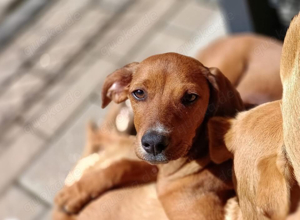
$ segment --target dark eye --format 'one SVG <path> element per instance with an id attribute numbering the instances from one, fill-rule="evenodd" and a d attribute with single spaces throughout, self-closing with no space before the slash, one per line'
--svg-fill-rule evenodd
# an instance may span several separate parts
<path id="1" fill-rule="evenodd" d="M 140 89 L 133 91 L 132 94 L 135 99 L 141 101 L 145 99 L 146 97 L 146 95 L 144 91 Z"/>
<path id="2" fill-rule="evenodd" d="M 194 102 L 198 99 L 198 95 L 194 94 L 187 94 L 189 93 L 185 94 L 182 100 L 182 102 L 184 105 L 188 105 Z"/>

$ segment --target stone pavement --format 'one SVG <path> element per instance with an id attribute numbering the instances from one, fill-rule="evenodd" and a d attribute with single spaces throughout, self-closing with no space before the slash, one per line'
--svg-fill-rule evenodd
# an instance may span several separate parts
<path id="1" fill-rule="evenodd" d="M 100 106 L 100 95 L 101 86 L 107 74 L 129 62 L 142 60 L 150 55 L 166 52 L 178 52 L 183 54 L 192 55 L 210 41 L 226 34 L 224 25 L 225 21 L 216 5 L 212 1 L 198 0 L 93 0 L 53 0 L 29 25 L 10 42 L 0 54 L 0 174 L 0 220 L 5 219 L 36 220 L 49 219 L 55 193 L 62 187 L 64 179 L 71 168 L 80 156 L 85 142 L 85 124 L 90 118 L 100 124 L 107 110 L 102 110 Z"/>

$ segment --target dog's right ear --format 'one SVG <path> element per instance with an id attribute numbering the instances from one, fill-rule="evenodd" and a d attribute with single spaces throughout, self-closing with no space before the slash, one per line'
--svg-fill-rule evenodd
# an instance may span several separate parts
<path id="1" fill-rule="evenodd" d="M 102 90 L 102 108 L 105 108 L 112 100 L 117 103 L 120 103 L 126 100 L 128 95 L 128 88 L 132 79 L 132 75 L 136 70 L 138 66 L 139 62 L 133 62 L 115 71 L 109 75 L 107 77 L 104 83 Z"/>
<path id="2" fill-rule="evenodd" d="M 206 113 L 210 116 L 216 116 L 231 117 L 235 116 L 237 112 L 244 110 L 244 105 L 242 100 L 238 92 L 235 88 L 221 71 L 217 68 L 207 68 L 203 71 L 204 75 L 208 81 L 210 86 L 210 102 Z"/>

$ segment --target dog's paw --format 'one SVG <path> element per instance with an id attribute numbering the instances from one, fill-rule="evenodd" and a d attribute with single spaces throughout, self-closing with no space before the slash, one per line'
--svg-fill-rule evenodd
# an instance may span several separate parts
<path id="1" fill-rule="evenodd" d="M 58 207 L 60 209 L 67 213 L 71 214 L 75 214 L 81 211 L 81 210 L 88 202 L 92 200 L 92 196 L 81 187 L 79 186 L 81 185 L 74 183 L 76 184 L 70 185 L 72 186 L 65 187 L 58 193 L 55 199 L 55 203 Z"/>

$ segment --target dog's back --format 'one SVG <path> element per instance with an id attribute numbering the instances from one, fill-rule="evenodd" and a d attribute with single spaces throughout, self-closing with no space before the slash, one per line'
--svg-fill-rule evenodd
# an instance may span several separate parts
<path id="1" fill-rule="evenodd" d="M 235 187 L 238 197 L 238 201 L 232 201 L 227 206 L 227 218 L 237 220 L 236 216 L 240 208 L 243 215 L 243 219 L 251 220 L 252 219 L 280 219 L 288 213 L 288 201 L 289 193 L 285 183 L 285 179 L 276 165 L 277 155 L 283 145 L 282 126 L 282 118 L 280 108 L 281 101 L 276 101 L 270 103 L 264 104 L 249 111 L 238 114 L 236 119 L 213 118 L 209 123 L 210 137 L 210 145 L 211 149 L 218 149 L 218 151 L 210 151 L 217 155 L 223 142 L 227 149 L 233 154 L 234 160 L 234 179 Z M 220 136 L 216 133 L 211 132 L 221 127 L 229 129 L 226 133 Z M 213 154 L 211 158 L 216 158 Z"/>
<path id="2" fill-rule="evenodd" d="M 236 188 L 239 199 L 239 204 L 242 210 L 244 219 L 280 219 L 288 213 L 288 198 L 289 192 L 284 177 L 276 166 L 277 154 L 280 150 L 283 143 L 282 130 L 282 119 L 280 109 L 280 101 L 270 103 L 265 104 L 249 111 L 238 115 L 237 119 L 232 121 L 232 129 L 226 135 L 227 146 L 234 155 L 234 168 L 236 179 Z"/>
<path id="3" fill-rule="evenodd" d="M 300 176 L 300 151 L 296 148 L 300 144 L 299 125 L 299 114 L 297 117 L 297 112 L 300 106 L 299 97 L 300 82 L 298 78 L 300 74 L 298 69 L 299 61 L 299 52 L 300 16 L 297 16 L 292 22 L 284 43 L 281 64 L 281 73 L 284 89 L 282 102 L 278 101 L 269 103 L 238 115 L 236 119 L 230 120 L 220 118 L 212 119 L 209 126 L 213 130 L 220 126 L 228 128 L 228 132 L 220 137 L 215 137 L 218 141 L 223 141 L 227 148 L 234 156 L 234 174 L 239 207 L 235 203 L 229 207 L 235 209 L 229 211 L 237 213 L 240 207 L 244 219 L 285 219 L 288 214 L 294 212 L 299 200 L 299 187 L 294 184 L 293 169 L 299 184 Z"/>
<path id="4" fill-rule="evenodd" d="M 300 14 L 294 18 L 287 33 L 285 40 L 281 62 L 281 76 L 283 84 L 282 112 L 283 122 L 283 129 L 285 149 L 287 153 L 287 158 L 291 163 L 293 167 L 295 176 L 299 185 L 300 181 L 300 113 L 300 78 L 299 62 L 300 56 Z"/>

